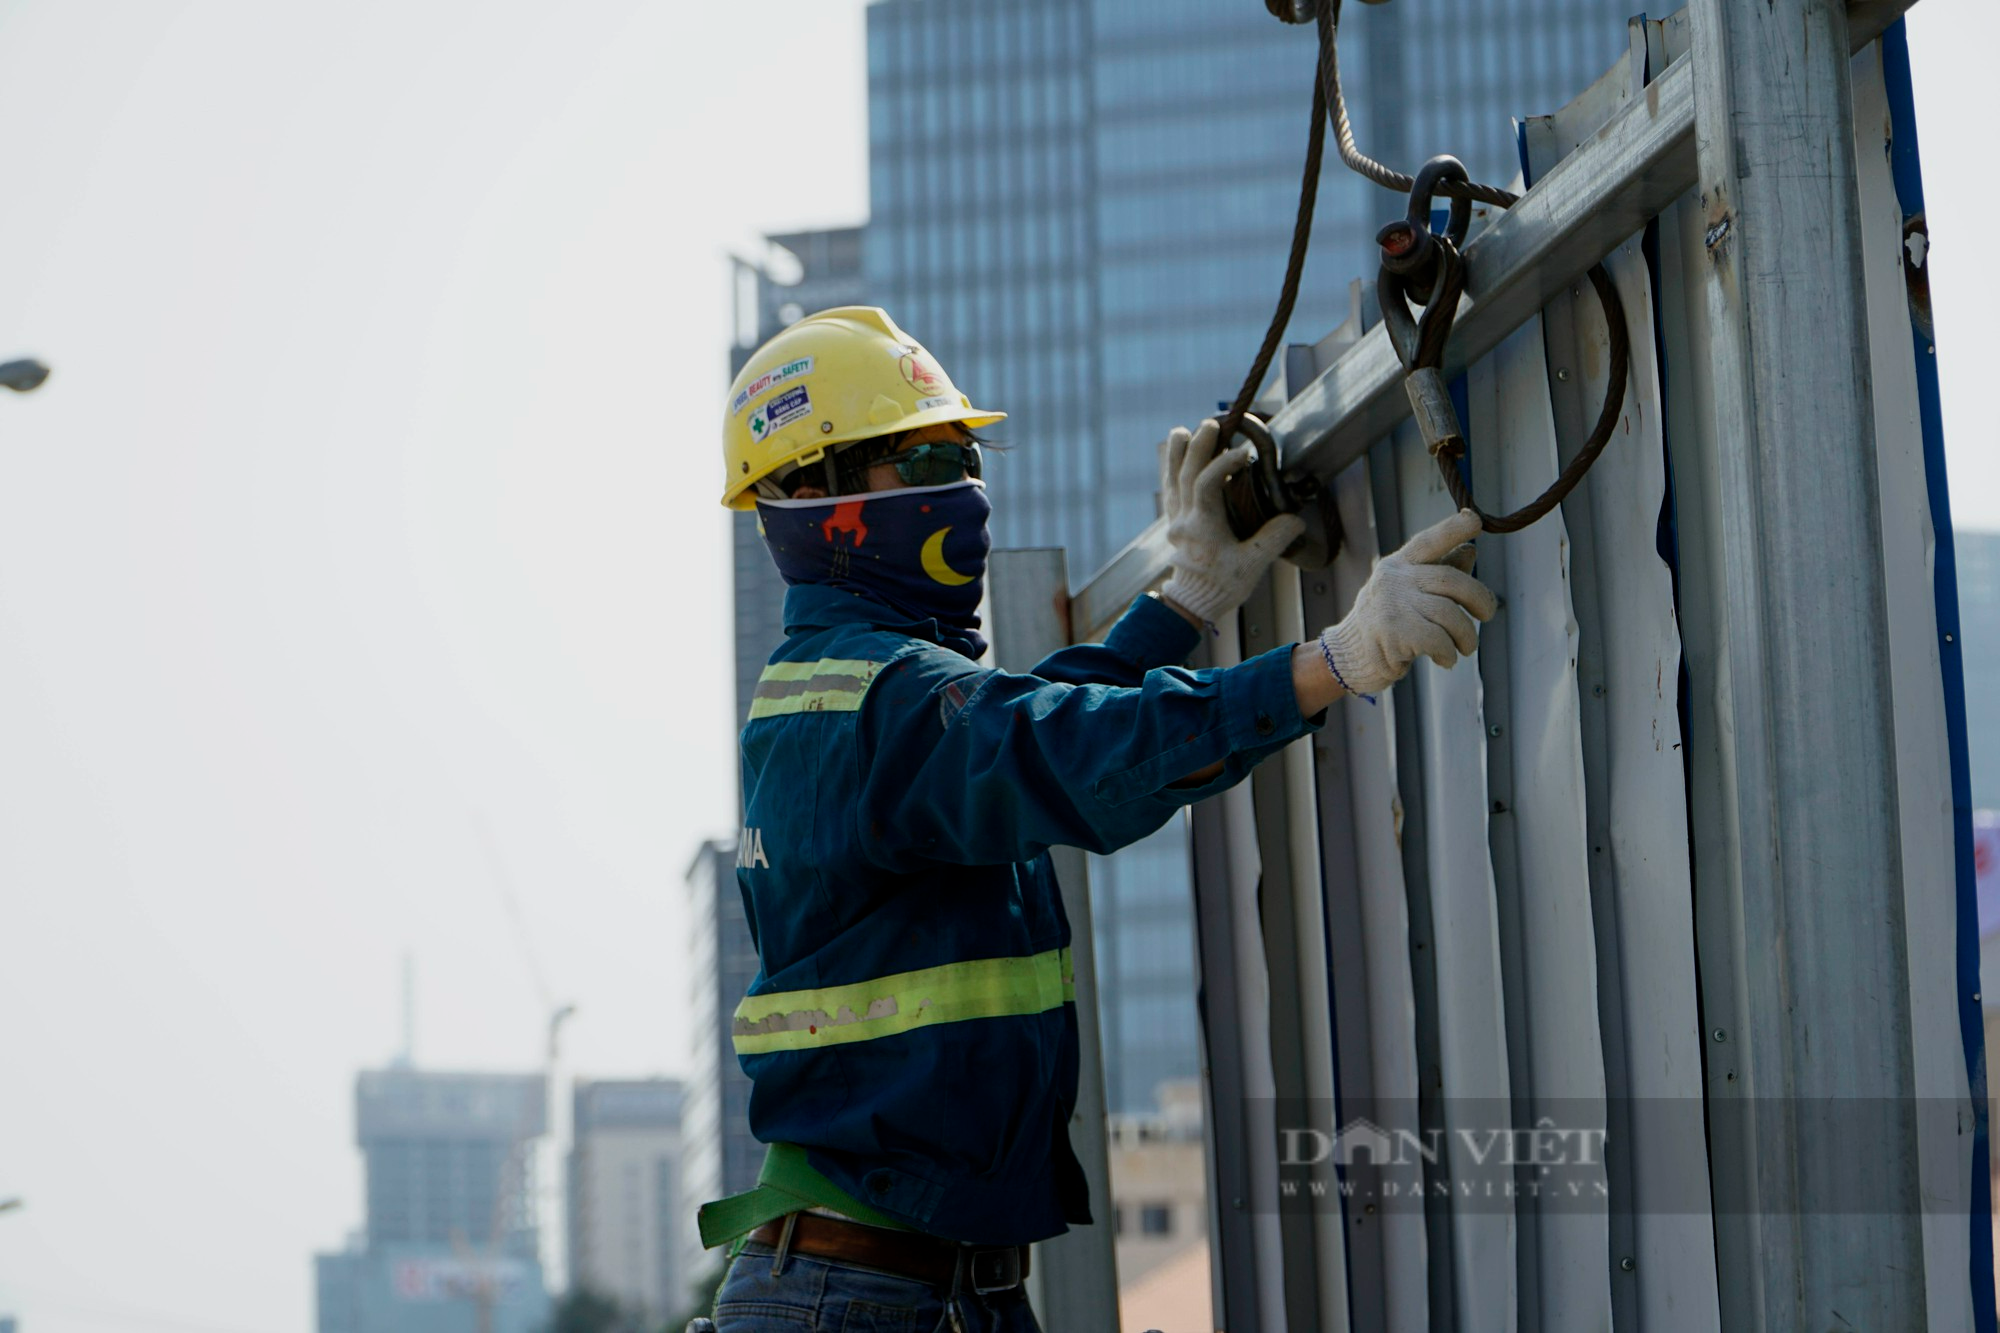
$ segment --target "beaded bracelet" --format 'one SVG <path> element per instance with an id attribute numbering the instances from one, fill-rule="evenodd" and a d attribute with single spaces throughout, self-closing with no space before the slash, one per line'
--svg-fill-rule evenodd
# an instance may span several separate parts
<path id="1" fill-rule="evenodd" d="M 1333 676 L 1349 694 L 1364 700 L 1373 706 L 1377 703 L 1375 696 L 1362 693 L 1354 689 L 1345 679 L 1338 667 L 1324 633 L 1317 639 L 1324 659 Z"/>

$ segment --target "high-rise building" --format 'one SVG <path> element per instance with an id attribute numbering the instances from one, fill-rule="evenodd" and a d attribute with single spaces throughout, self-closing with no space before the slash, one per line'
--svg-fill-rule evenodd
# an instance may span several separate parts
<path id="1" fill-rule="evenodd" d="M 1162 0 L 1142 7 L 1094 0 L 881 0 L 868 11 L 871 214 L 864 246 L 863 288 L 934 352 L 969 395 L 1011 412 L 995 433 L 1012 446 L 987 467 L 996 546 L 1064 545 L 1079 583 L 1156 515 L 1157 442 L 1175 423 L 1194 423 L 1236 393 L 1271 315 L 1285 268 L 1307 141 L 1316 45 L 1312 29 L 1279 24 L 1255 0 Z M 1343 76 L 1362 147 L 1401 167 L 1450 150 L 1480 178 L 1507 182 L 1518 170 L 1509 116 L 1554 110 L 1595 79 L 1622 49 L 1630 0 L 1443 0 L 1419 5 L 1352 6 L 1343 29 Z M 1182 824 L 1092 868 L 1108 1102 L 1114 1111 L 1147 1111 L 1161 1082 L 1197 1074 L 1192 921 Z M 1373 232 L 1405 203 L 1344 171 L 1329 145 L 1292 340 L 1315 341 L 1345 315 L 1348 280 L 1374 272 Z"/>
<path id="2" fill-rule="evenodd" d="M 860 227 L 767 236 L 769 252 L 755 261 L 736 259 L 735 338 L 728 357 L 732 378 L 758 346 L 804 315 L 828 308 L 863 303 L 861 231 Z M 732 517 L 732 561 L 735 611 L 736 719 L 745 720 L 759 673 L 783 637 L 782 602 L 785 587 L 759 534 L 754 513 L 739 513 Z"/>
<path id="3" fill-rule="evenodd" d="M 685 875 L 691 931 L 689 1015 L 694 1046 L 683 1105 L 684 1195 L 690 1207 L 754 1187 L 763 1152 L 748 1126 L 749 1081 L 737 1062 L 731 1037 L 731 1022 L 736 1005 L 748 991 L 758 966 L 735 876 L 736 846 L 731 842 L 704 843 Z"/>
<path id="4" fill-rule="evenodd" d="M 398 1067 L 359 1074 L 356 1087 L 357 1142 L 365 1161 L 365 1226 L 342 1252 L 316 1256 L 318 1333 L 538 1333 L 550 1306 L 539 1255 L 533 1143 L 547 1131 L 546 1080 L 540 1075 L 441 1073 Z"/>
<path id="5" fill-rule="evenodd" d="M 1963 653 L 1966 720 L 1970 757 L 1971 798 L 1974 808 L 2000 811 L 2000 533 L 1959 530 L 1954 533 Z"/>
<path id="6" fill-rule="evenodd" d="M 568 1175 L 568 1268 L 572 1288 L 607 1297 L 651 1328 L 686 1308 L 696 1273 L 702 1266 L 692 1210 L 699 1201 L 687 1199 L 682 1180 L 682 1084 L 672 1080 L 578 1081 L 573 1090 L 572 1144 Z"/>

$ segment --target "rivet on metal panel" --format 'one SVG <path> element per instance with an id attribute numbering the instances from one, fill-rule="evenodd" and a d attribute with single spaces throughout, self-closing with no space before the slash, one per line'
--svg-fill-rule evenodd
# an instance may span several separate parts
<path id="1" fill-rule="evenodd" d="M 1737 1076 L 1735 1070 L 1729 1070 L 1726 1076 L 1726 1081 L 1731 1082 L 1735 1082 Z"/>
<path id="2" fill-rule="evenodd" d="M 1327 591 L 1327 584 L 1323 582 L 1316 582 L 1314 585 L 1314 591 L 1316 595 L 1324 595 Z"/>
<path id="3" fill-rule="evenodd" d="M 1726 1040 L 1726 1031 L 1720 1027 L 1713 1029 L 1711 1035 L 1714 1042 L 1721 1043 Z"/>
<path id="4" fill-rule="evenodd" d="M 1559 382 L 1566 382 L 1570 379 L 1569 371 L 1565 368 L 1557 368 L 1556 377 Z"/>
<path id="5" fill-rule="evenodd" d="M 1621 1258 L 1619 1265 L 1622 1271 L 1630 1273 L 1636 1269 L 1636 1262 L 1634 1258 L 1628 1255 Z"/>
<path id="6" fill-rule="evenodd" d="M 1499 738 L 1503 733 L 1503 727 L 1498 723 L 1488 726 L 1489 736 L 1495 738 Z"/>
<path id="7" fill-rule="evenodd" d="M 1592 686 L 1592 693 L 1595 698 L 1603 698 L 1606 694 L 1606 690 L 1604 685 L 1600 683 Z"/>
<path id="8" fill-rule="evenodd" d="M 1951 633 L 1947 632 L 1944 637 L 1946 643 L 1951 643 L 1955 641 L 1954 637 Z"/>

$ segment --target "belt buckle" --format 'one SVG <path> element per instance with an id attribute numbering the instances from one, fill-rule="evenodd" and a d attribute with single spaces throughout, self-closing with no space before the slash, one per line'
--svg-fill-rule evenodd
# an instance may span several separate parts
<path id="1" fill-rule="evenodd" d="M 997 1249 L 971 1250 L 967 1260 L 968 1273 L 974 1293 L 981 1296 L 1015 1289 L 1022 1283 L 1020 1248 L 1015 1246 Z"/>

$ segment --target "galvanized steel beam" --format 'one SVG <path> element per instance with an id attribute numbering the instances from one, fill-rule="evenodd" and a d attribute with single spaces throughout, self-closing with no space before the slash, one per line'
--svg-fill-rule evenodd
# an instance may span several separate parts
<path id="1" fill-rule="evenodd" d="M 1695 827 L 1698 913 L 1721 921 L 1701 959 L 1715 1039 L 1708 1043 L 1718 1251 L 1757 1256 L 1722 1293 L 1725 1330 L 1858 1328 L 1894 1333 L 1928 1328 L 1913 1073 L 1893 707 L 1849 71 L 1847 12 L 1822 0 L 1694 0 L 1691 10 L 1704 248 L 1696 275 L 1705 299 L 1711 408 L 1707 533 L 1717 546 L 1702 638 L 1717 651 L 1693 683 L 1698 755 L 1719 795 Z"/>
<path id="2" fill-rule="evenodd" d="M 1877 38 L 1913 6 L 1915 0 L 1851 0 L 1847 7 L 1850 51 L 1856 53 Z"/>
<path id="3" fill-rule="evenodd" d="M 1087 1181 L 1095 1225 L 1073 1229 L 1037 1246 L 1032 1279 L 1042 1324 L 1051 1328 L 1116 1328 L 1119 1315 L 1107 1135 L 1107 1118 L 1087 855 L 1079 849 L 1058 846 L 1050 850 L 1065 912 L 1071 926 L 1071 953 L 1079 1034 L 1079 1088 L 1069 1127 L 1070 1141 Z M 995 550 L 988 579 L 995 659 L 1002 670 L 1023 673 L 1070 641 L 1066 601 L 1068 575 L 1063 549 Z"/>

